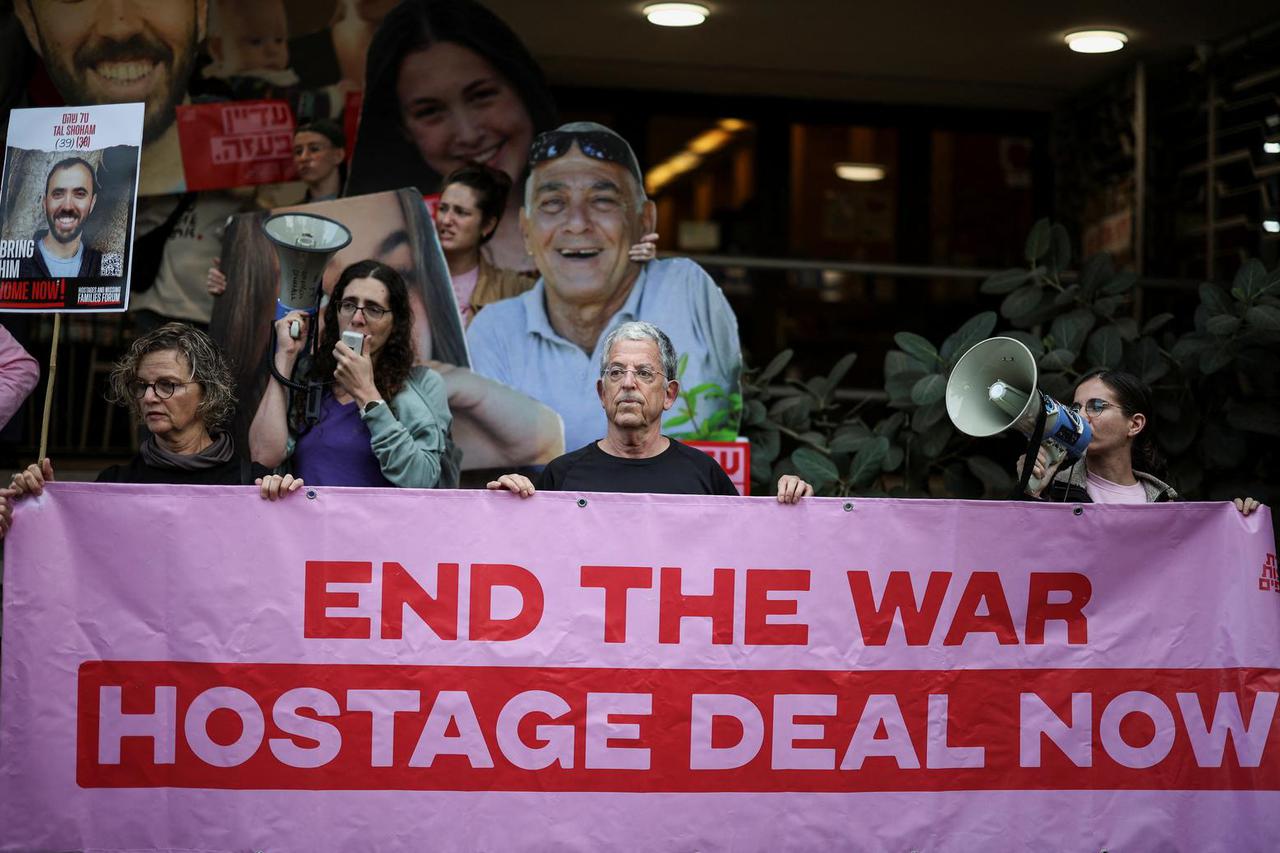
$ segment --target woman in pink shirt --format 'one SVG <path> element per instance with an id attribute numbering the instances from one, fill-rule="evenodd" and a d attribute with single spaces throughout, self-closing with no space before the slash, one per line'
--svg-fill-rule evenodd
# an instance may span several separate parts
<path id="1" fill-rule="evenodd" d="M 1177 500 L 1177 492 L 1156 475 L 1164 473 L 1164 461 L 1154 442 L 1151 418 L 1153 408 L 1150 388 L 1135 375 L 1121 370 L 1097 369 L 1085 374 L 1075 386 L 1073 408 L 1086 418 L 1092 430 L 1092 438 L 1084 457 L 1066 470 L 1050 469 L 1052 477 L 1036 496 L 1052 501 L 1137 504 Z M 1256 500 L 1247 497 L 1236 499 L 1234 504 L 1246 516 L 1259 506 Z M 1046 457 L 1043 448 L 1038 453 L 1032 474 L 1038 479 L 1044 480 Z"/>

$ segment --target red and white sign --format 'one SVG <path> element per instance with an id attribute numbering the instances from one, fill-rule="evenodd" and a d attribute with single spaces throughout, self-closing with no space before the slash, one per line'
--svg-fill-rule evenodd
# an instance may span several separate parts
<path id="1" fill-rule="evenodd" d="M 181 105 L 177 109 L 177 126 L 183 154 L 183 167 L 188 191 L 196 191 L 281 182 L 296 179 L 292 138 L 295 123 L 291 109 L 286 101 L 260 100 Z"/>

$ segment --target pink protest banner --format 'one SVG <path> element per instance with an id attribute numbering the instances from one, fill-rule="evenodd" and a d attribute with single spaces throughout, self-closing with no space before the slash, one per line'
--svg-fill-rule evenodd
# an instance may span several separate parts
<path id="1" fill-rule="evenodd" d="M 326 489 L 265 505 L 251 489 L 58 484 L 19 507 L 6 547 L 4 635 L 0 681 L 0 847 L 7 850 L 829 849 L 1270 849 L 1280 800 L 1280 599 L 1269 513 L 1243 518 L 1228 504 L 1110 507 L 931 501 L 814 499 L 783 507 L 771 499 L 541 494 L 524 502 L 508 494 Z"/>

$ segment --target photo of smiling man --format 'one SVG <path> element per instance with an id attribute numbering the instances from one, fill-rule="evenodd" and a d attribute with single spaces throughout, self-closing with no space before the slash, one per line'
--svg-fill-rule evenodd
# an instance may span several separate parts
<path id="1" fill-rule="evenodd" d="M 186 97 L 188 84 L 205 31 L 207 0 L 150 0 L 146 2 L 116 2 L 112 0 L 84 0 L 72 3 L 55 0 L 14 0 L 14 11 L 32 48 L 40 56 L 56 88 L 68 104 L 108 104 L 144 102 L 142 195 L 183 191 L 184 185 L 181 152 L 174 122 L 177 107 Z"/>
<path id="2" fill-rule="evenodd" d="M 43 200 L 47 228 L 36 232 L 33 238 L 36 250 L 32 256 L 21 262 L 18 275 L 23 278 L 53 277 L 58 278 L 75 278 L 101 275 L 102 253 L 86 244 L 82 238 L 85 224 L 97 201 L 98 183 L 94 167 L 82 157 L 68 157 L 56 163 L 47 175 Z"/>
<path id="3" fill-rule="evenodd" d="M 127 309 L 143 107 L 137 103 L 70 107 L 19 109 L 11 112 L 0 187 L 0 311 L 119 311 Z"/>

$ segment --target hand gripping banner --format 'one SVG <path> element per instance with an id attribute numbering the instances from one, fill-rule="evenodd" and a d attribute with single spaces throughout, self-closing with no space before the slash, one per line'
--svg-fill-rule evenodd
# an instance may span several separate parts
<path id="1" fill-rule="evenodd" d="M 1272 849 L 1280 797 L 1280 586 L 1268 511 L 1242 518 L 1230 505 L 1084 506 L 942 501 L 808 499 L 793 507 L 758 498 L 444 492 L 323 488 L 265 504 L 252 488 L 58 485 L 19 505 L 6 546 L 0 716 L 0 850 L 363 851 L 442 849 L 679 850 Z"/>

